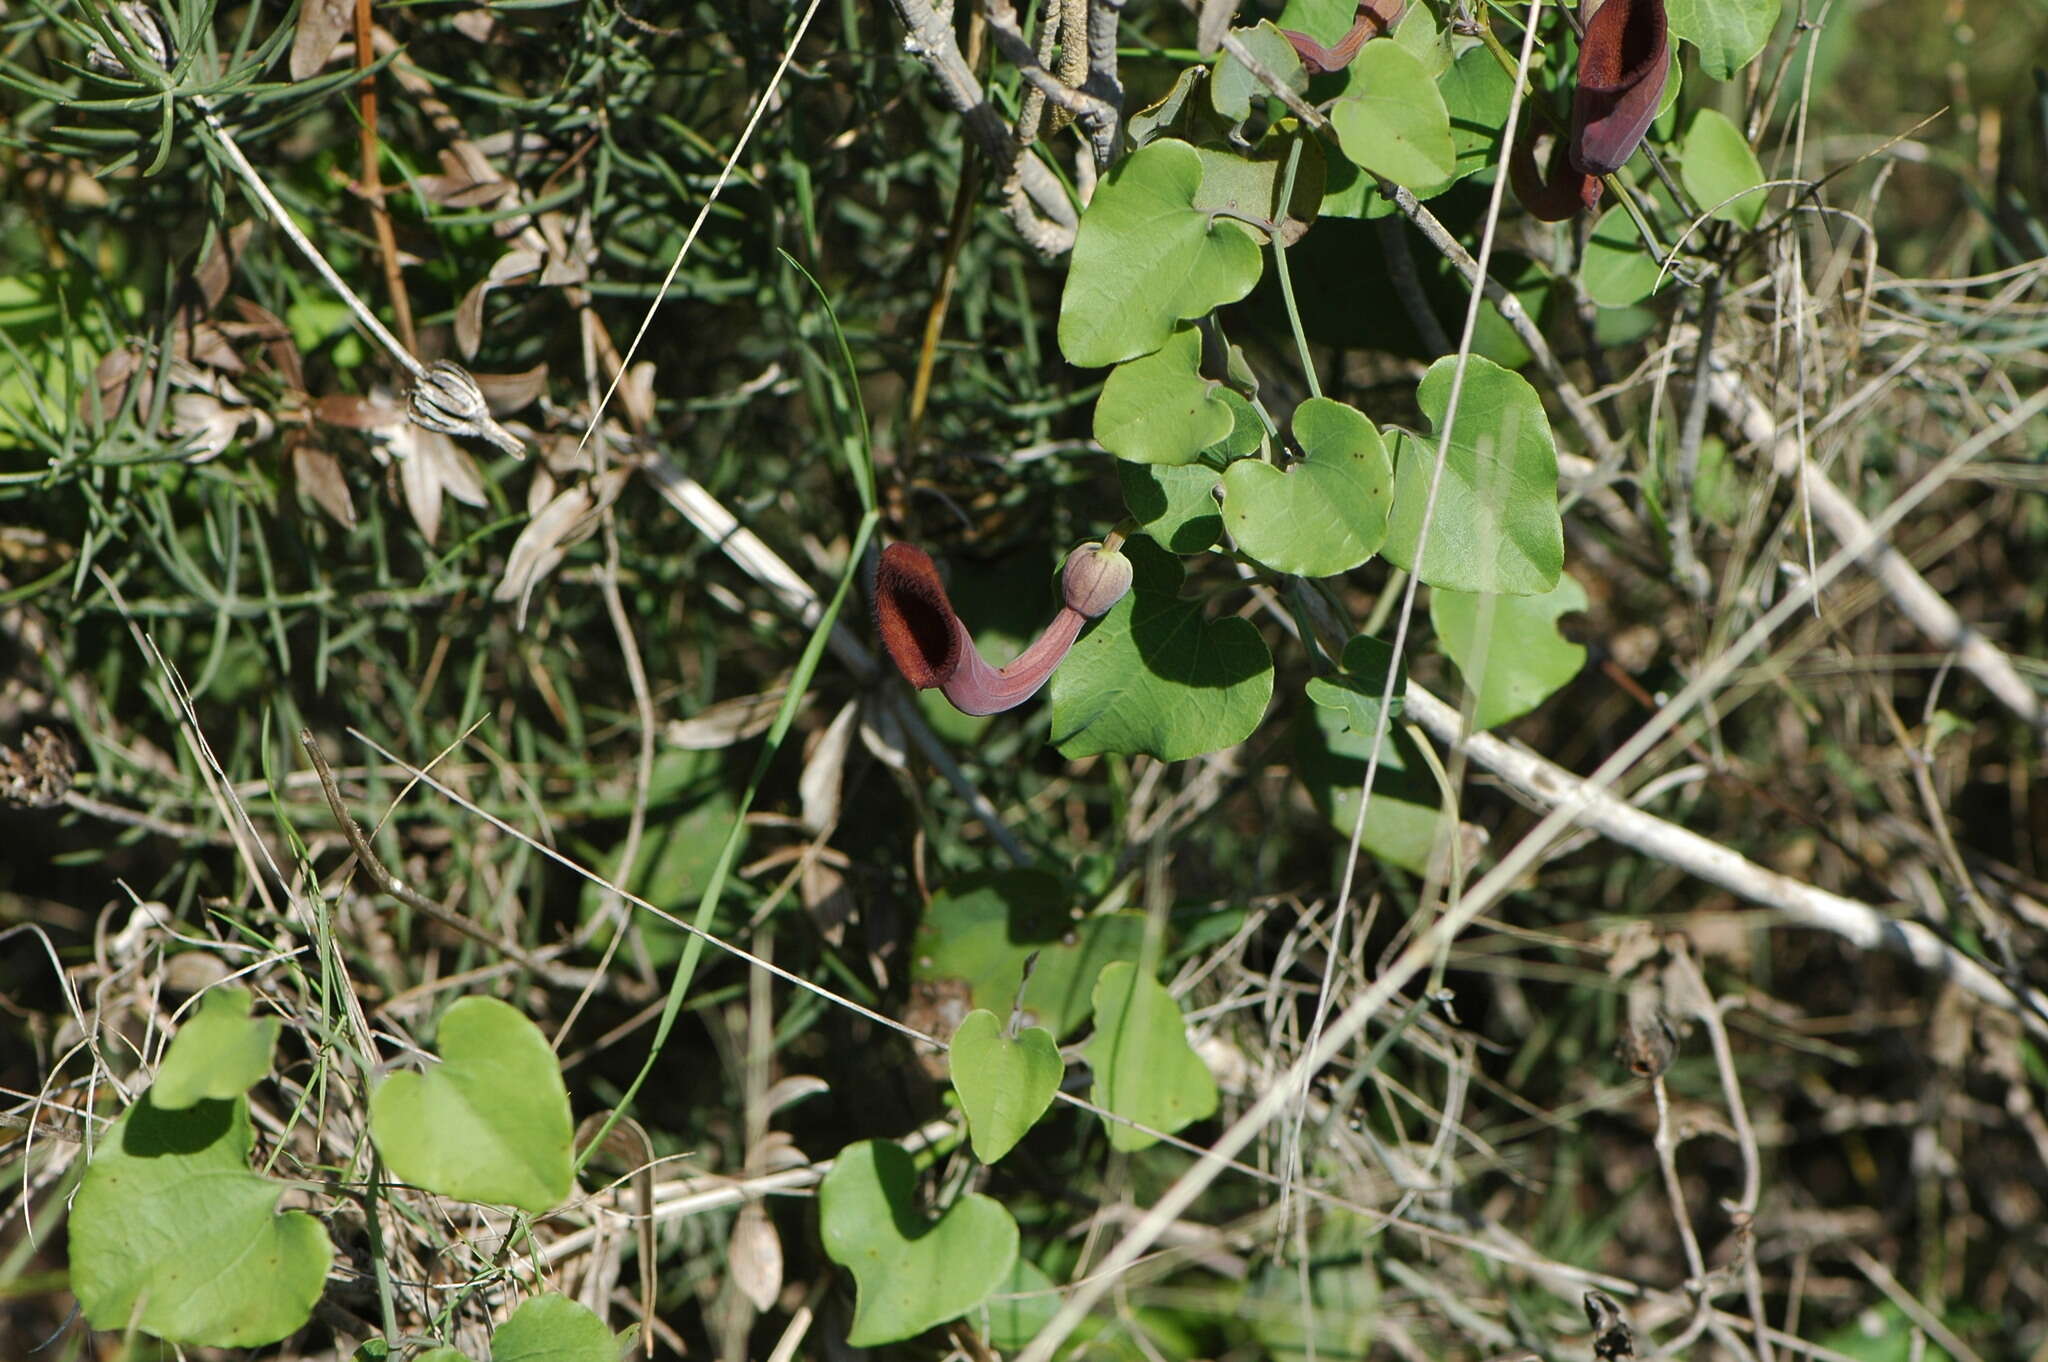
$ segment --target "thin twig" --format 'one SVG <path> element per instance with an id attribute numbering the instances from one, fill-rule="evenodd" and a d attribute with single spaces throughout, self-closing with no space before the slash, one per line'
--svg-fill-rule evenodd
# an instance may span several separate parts
<path id="1" fill-rule="evenodd" d="M 946 100 L 960 115 L 971 137 L 1001 173 L 1006 191 L 1005 209 L 1014 226 L 1034 247 L 1051 256 L 1071 249 L 1079 218 L 1055 174 L 1033 155 L 1018 153 L 1015 134 L 991 103 L 961 52 L 951 25 L 928 0 L 891 0 L 907 32 L 905 50 L 923 62 L 938 79 Z"/>
<path id="2" fill-rule="evenodd" d="M 1986 1002 L 2019 1015 L 2036 1034 L 2048 1039 L 2048 994 L 2030 986 L 2009 987 L 1981 963 L 1953 948 L 1921 923 L 1895 918 L 1871 906 L 1765 868 L 1723 845 L 1646 812 L 1520 746 L 1484 732 L 1465 734 L 1458 710 L 1411 680 L 1405 710 L 1438 740 L 1457 747 L 1523 797 L 1547 809 L 1575 805 L 1574 823 L 1721 887 L 1749 901 L 1773 909 L 1789 923 L 1834 933 L 1863 949 L 1881 949 L 1902 955 Z"/>
<path id="3" fill-rule="evenodd" d="M 388 869 L 370 846 L 359 825 L 348 812 L 318 742 L 309 729 L 302 729 L 299 737 L 318 774 L 332 817 L 348 842 L 360 866 L 380 891 L 399 900 L 411 909 L 502 954 L 543 976 L 549 973 L 548 963 L 531 956 L 521 945 L 493 933 L 415 891 Z"/>
<path id="4" fill-rule="evenodd" d="M 1711 588 L 1711 578 L 1693 548 L 1692 502 L 1709 398 L 1712 340 L 1719 309 L 1722 274 L 1715 270 L 1706 281 L 1701 301 L 1693 395 L 1685 416 L 1678 449 L 1669 480 L 1669 541 L 1673 574 L 1680 588 L 1695 601 L 1704 601 Z"/>
<path id="5" fill-rule="evenodd" d="M 379 255 L 399 337 L 409 353 L 418 350 L 409 299 L 401 274 L 397 244 L 382 186 L 378 133 L 378 97 L 370 0 L 356 0 L 354 11 L 357 62 L 361 75 L 359 90 L 360 121 L 358 134 L 362 191 L 370 209 Z"/>
<path id="6" fill-rule="evenodd" d="M 1996 699 L 2048 739 L 2048 702 L 2026 681 L 2007 654 L 1967 623 L 1886 538 L 1870 534 L 1870 523 L 1853 501 L 1805 456 L 1795 435 L 1782 429 L 1763 404 L 1740 380 L 1727 357 L 1717 356 L 1707 382 L 1713 404 L 1754 445 L 1767 452 L 1781 476 L 1801 475 L 1814 512 L 1841 544 L 1871 544 L 1863 559 L 1865 568 L 1886 589 L 1907 619 L 1937 646 L 1954 652 L 1959 666 L 1972 674 Z"/>

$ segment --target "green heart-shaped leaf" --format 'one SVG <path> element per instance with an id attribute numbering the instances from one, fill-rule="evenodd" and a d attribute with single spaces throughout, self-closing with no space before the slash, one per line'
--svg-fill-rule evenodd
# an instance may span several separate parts
<path id="1" fill-rule="evenodd" d="M 1051 741 L 1069 759 L 1102 752 L 1148 753 L 1164 760 L 1181 760 L 1235 745 L 1257 728 L 1272 694 L 1272 658 L 1255 625 L 1234 616 L 1212 620 L 1201 603 L 1179 599 L 1180 564 L 1148 539 L 1134 537 L 1125 548 L 1136 569 L 1136 585 L 1072 650 L 1051 680 Z"/>
<path id="2" fill-rule="evenodd" d="M 539 1214 L 560 1202 L 570 1190 L 572 1129 L 568 1099 L 555 1056 L 539 1029 L 513 1007 L 496 999 L 471 996 L 452 1005 L 442 1019 L 438 1041 L 442 1064 L 426 1073 L 395 1073 L 376 1089 L 370 1101 L 370 1133 L 395 1176 L 433 1192 L 470 1201 L 506 1204 Z"/>
<path id="3" fill-rule="evenodd" d="M 1428 868 L 1439 838 L 1450 836 L 1450 820 L 1441 813 L 1441 791 L 1407 728 L 1396 724 L 1386 729 L 1361 844 L 1374 858 L 1421 874 Z M 1338 837 L 1348 839 L 1354 826 L 1372 745 L 1371 729 L 1352 730 L 1345 710 L 1318 706 L 1297 720 L 1294 769 Z"/>
<path id="4" fill-rule="evenodd" d="M 1766 206 L 1766 194 L 1756 189 L 1765 182 L 1763 171 L 1747 140 L 1733 122 L 1715 109 L 1701 109 L 1694 117 L 1685 136 L 1681 152 L 1680 179 L 1687 191 L 1709 215 L 1752 229 L 1758 224 Z"/>
<path id="5" fill-rule="evenodd" d="M 1265 83 L 1233 55 L 1223 51 L 1218 57 L 1210 88 L 1212 106 L 1219 115 L 1231 123 L 1241 123 L 1249 117 L 1254 97 L 1263 99 L 1271 93 Z M 1308 78 L 1293 46 L 1272 22 L 1261 20 L 1257 25 L 1231 31 L 1252 55 L 1285 86 L 1297 92 L 1306 89 Z"/>
<path id="6" fill-rule="evenodd" d="M 1012 1270 L 993 1292 L 987 1304 L 989 1323 L 988 1344 L 1006 1354 L 1024 1348 L 1057 1313 L 1061 1298 L 1059 1290 L 1045 1271 L 1027 1259 L 1020 1257 Z"/>
<path id="7" fill-rule="evenodd" d="M 1513 88 L 1513 79 L 1484 45 L 1474 45 L 1460 55 L 1437 81 L 1446 108 L 1454 152 L 1454 175 L 1460 179 L 1500 163 L 1500 143 Z"/>
<path id="8" fill-rule="evenodd" d="M 1204 168 L 1195 206 L 1211 212 L 1226 212 L 1258 218 L 1278 225 L 1282 244 L 1292 246 L 1308 231 L 1318 213 L 1325 186 L 1325 158 L 1319 141 L 1289 118 L 1271 127 L 1250 152 L 1196 146 Z M 1292 192 L 1285 206 L 1279 201 L 1290 159 L 1295 162 Z M 1269 236 L 1265 231 L 1253 227 L 1253 237 L 1263 243 Z"/>
<path id="9" fill-rule="evenodd" d="M 224 987 L 212 989 L 202 997 L 198 1012 L 181 1026 L 169 1049 L 150 1092 L 152 1101 L 160 1111 L 182 1110 L 205 1098 L 226 1099 L 236 1098 L 267 1075 L 281 1020 L 275 1017 L 251 1020 L 252 996 L 245 988 Z"/>
<path id="10" fill-rule="evenodd" d="M 1199 463 L 1182 466 L 1148 466 L 1120 462 L 1118 470 L 1127 508 L 1148 536 L 1176 554 L 1199 553 L 1214 545 L 1222 530 L 1222 512 L 1214 493 L 1222 476 L 1215 469 Z"/>
<path id="11" fill-rule="evenodd" d="M 1348 640 L 1342 652 L 1341 671 L 1326 677 L 1313 677 L 1307 682 L 1306 691 L 1313 703 L 1340 712 L 1348 728 L 1369 737 L 1378 731 L 1383 700 L 1389 693 L 1387 683 L 1389 670 L 1395 673 L 1390 705 L 1391 717 L 1399 718 L 1405 704 L 1406 669 L 1398 665 L 1391 644 L 1363 633 Z"/>
<path id="12" fill-rule="evenodd" d="M 1227 438 L 1234 429 L 1234 416 L 1221 384 L 1199 374 L 1202 340 L 1193 326 L 1180 326 L 1160 349 L 1117 366 L 1105 381 L 1094 412 L 1094 434 L 1098 442 L 1117 457 L 1137 463 L 1175 465 L 1190 463 L 1208 447 Z"/>
<path id="13" fill-rule="evenodd" d="M 996 1162 L 1013 1147 L 1047 1110 L 1059 1088 L 1065 1069 L 1052 1034 L 1041 1027 L 1024 1028 L 1014 1039 L 1003 1034 L 1003 1024 L 991 1010 L 977 1009 L 962 1020 L 950 1045 L 950 1078 L 966 1113 L 975 1157 L 985 1164 Z"/>
<path id="14" fill-rule="evenodd" d="M 914 1164 L 909 1154 L 889 1141 L 865 1141 L 845 1147 L 818 1187 L 821 1239 L 828 1256 L 852 1273 L 856 1286 L 855 1314 L 846 1342 L 858 1348 L 903 1340 L 976 1307 L 1008 1275 L 1018 1252 L 1019 1236 L 1015 1221 L 999 1202 L 979 1194 L 962 1195 L 935 1221 L 926 1221 L 916 1205 Z"/>
<path id="15" fill-rule="evenodd" d="M 1080 224 L 1061 301 L 1058 341 L 1069 362 L 1090 367 L 1119 363 L 1162 347 L 1179 321 L 1195 318 L 1250 293 L 1263 267 L 1260 247 L 1243 225 L 1213 216 L 1195 205 L 1202 181 L 1202 160 L 1186 142 L 1161 139 L 1128 156 L 1102 181 Z"/>
<path id="16" fill-rule="evenodd" d="M 1373 41 L 1365 43 L 1351 67 L 1353 93 L 1337 101 L 1330 111 L 1330 122 L 1345 156 L 1355 164 L 1409 188 L 1436 187 L 1451 179 L 1456 168 L 1456 151 L 1452 140 L 1449 113 L 1432 74 L 1419 59 L 1397 42 Z"/>
<path id="17" fill-rule="evenodd" d="M 1668 27 L 1675 36 L 1693 42 L 1699 51 L 1702 67 L 1717 80 L 1727 80 L 1761 52 L 1779 18 L 1782 0 L 1667 0 Z"/>
<path id="18" fill-rule="evenodd" d="M 1660 263 L 1647 247 L 1626 208 L 1617 206 L 1604 212 L 1594 225 L 1583 259 L 1581 275 L 1587 295 L 1602 308 L 1626 307 L 1651 294 L 1659 279 Z"/>
<path id="19" fill-rule="evenodd" d="M 1395 439 L 1395 496 L 1383 554 L 1433 587 L 1520 595 L 1544 593 L 1556 585 L 1563 561 L 1562 527 L 1557 498 L 1557 462 L 1551 431 L 1539 397 L 1526 379 L 1474 355 L 1469 360 L 1427 541 L 1427 561 L 1418 567 L 1416 557 L 1439 439 L 1400 432 Z M 1417 402 L 1434 427 L 1443 427 L 1457 357 L 1447 355 L 1433 364 L 1418 387 Z"/>
<path id="20" fill-rule="evenodd" d="M 132 1321 L 161 1339 L 195 1346 L 241 1348 L 276 1342 L 305 1325 L 322 1290 L 332 1255 L 324 1227 L 305 1212 L 275 1212 L 286 1186 L 251 1172 L 247 1161 L 254 1140 L 245 1099 L 204 1099 L 181 1111 L 164 1111 L 145 1093 L 102 1137 L 72 1205 L 70 1286 L 94 1327 L 120 1331 Z"/>
<path id="21" fill-rule="evenodd" d="M 1380 434 L 1370 421 L 1352 407 L 1328 398 L 1311 398 L 1296 407 L 1292 429 L 1304 457 L 1285 471 L 1258 460 L 1246 459 L 1231 463 L 1223 475 L 1225 519 L 1240 548 L 1260 563 L 1281 572 L 1313 577 L 1333 576 L 1365 563 L 1379 548 L 1385 537 L 1392 485 L 1392 469 Z"/>
<path id="22" fill-rule="evenodd" d="M 1183 1017 L 1173 995 L 1130 962 L 1119 962 L 1104 968 L 1094 991 L 1095 1036 L 1086 1051 L 1095 1076 L 1091 1100 L 1113 1113 L 1171 1134 L 1216 1112 L 1219 1093 L 1213 1076 L 1188 1043 Z M 1106 1128 L 1112 1148 L 1128 1152 L 1150 1147 L 1158 1138 L 1120 1122 L 1109 1122 Z"/>
<path id="23" fill-rule="evenodd" d="M 1443 649 L 1452 658 L 1476 700 L 1472 724 L 1477 729 L 1487 729 L 1531 711 L 1576 676 L 1585 661 L 1586 649 L 1561 637 L 1555 625 L 1562 615 L 1587 608 L 1585 589 L 1567 574 L 1552 591 L 1539 596 L 1501 597 L 1436 590 L 1431 593 L 1430 612 Z"/>
<path id="24" fill-rule="evenodd" d="M 966 1005 L 1007 1014 L 1017 997 L 1025 958 L 1038 956 L 1020 1000 L 1027 1023 L 1045 1027 L 1056 1039 L 1070 1034 L 1085 1021 L 1092 1006 L 1092 988 L 1102 966 L 1114 960 L 1136 958 L 1143 944 L 1144 915 L 1127 912 L 1092 915 L 1078 920 L 1070 910 L 1074 895 L 1057 876 L 1037 868 L 973 873 L 956 879 L 933 895 L 918 933 L 911 971 L 914 986 L 926 997 L 958 996 L 964 987 Z"/>
<path id="25" fill-rule="evenodd" d="M 585 1306 L 558 1294 L 547 1294 L 526 1299 L 496 1331 L 491 1340 L 491 1362 L 618 1362 L 621 1350 L 620 1341 L 599 1316 Z"/>

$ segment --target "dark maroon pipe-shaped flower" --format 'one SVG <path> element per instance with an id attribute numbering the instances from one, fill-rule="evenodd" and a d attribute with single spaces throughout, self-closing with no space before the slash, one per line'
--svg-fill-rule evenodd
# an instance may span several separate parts
<path id="1" fill-rule="evenodd" d="M 1013 708 L 1037 693 L 1072 647 L 1086 621 L 1104 614 L 1131 589 L 1133 567 L 1123 553 L 1096 543 L 1084 544 L 1069 555 L 1062 574 L 1063 607 L 1042 635 L 1007 667 L 993 668 L 980 655 L 969 632 L 952 608 L 932 558 L 919 547 L 898 542 L 883 549 L 875 580 L 874 605 L 877 627 L 887 651 L 904 677 L 918 689 L 940 688 L 954 707 L 969 715 L 985 715 Z"/>
<path id="2" fill-rule="evenodd" d="M 1605 0 L 1587 23 L 1581 43 L 1570 138 L 1553 153 L 1547 175 L 1537 173 L 1531 142 L 1519 141 L 1510 158 L 1511 181 L 1526 208 L 1541 219 L 1556 221 L 1597 205 L 1602 191 L 1600 177 L 1616 172 L 1635 151 L 1653 121 L 1668 77 L 1669 49 L 1665 0 Z"/>
<path id="3" fill-rule="evenodd" d="M 1326 47 L 1304 32 L 1286 29 L 1280 30 L 1296 50 L 1305 72 L 1312 76 L 1335 72 L 1348 66 L 1366 41 L 1390 31 L 1405 7 L 1405 0 L 1358 0 L 1353 26 L 1333 45 Z"/>

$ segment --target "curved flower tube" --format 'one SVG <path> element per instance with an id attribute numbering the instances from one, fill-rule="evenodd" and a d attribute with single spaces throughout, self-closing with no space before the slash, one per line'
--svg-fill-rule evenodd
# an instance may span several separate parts
<path id="1" fill-rule="evenodd" d="M 1597 206 L 1602 192 L 1601 178 L 1618 170 L 1637 149 L 1656 113 L 1669 73 L 1668 25 L 1664 0 L 1606 0 L 1587 23 L 1581 44 L 1570 139 L 1557 143 L 1545 174 L 1536 170 L 1532 136 L 1519 139 L 1510 156 L 1511 183 L 1526 208 L 1541 220 L 1557 221 Z"/>
<path id="2" fill-rule="evenodd" d="M 1331 73 L 1347 67 L 1366 41 L 1390 32 L 1405 7 L 1405 0 L 1358 0 L 1353 26 L 1333 45 L 1326 47 L 1307 34 L 1296 30 L 1280 29 L 1295 49 L 1305 72 L 1311 76 Z"/>
<path id="3" fill-rule="evenodd" d="M 887 651 L 906 680 L 919 689 L 939 688 L 956 708 L 969 715 L 985 715 L 1013 708 L 1037 693 L 1072 647 L 1086 621 L 1106 613 L 1130 589 L 1132 565 L 1120 552 L 1097 543 L 1084 544 L 1069 555 L 1062 576 L 1063 607 L 1040 637 L 1007 667 L 993 668 L 981 657 L 968 630 L 952 608 L 932 558 L 919 547 L 898 542 L 883 549 L 875 578 L 874 609 L 877 627 Z"/>

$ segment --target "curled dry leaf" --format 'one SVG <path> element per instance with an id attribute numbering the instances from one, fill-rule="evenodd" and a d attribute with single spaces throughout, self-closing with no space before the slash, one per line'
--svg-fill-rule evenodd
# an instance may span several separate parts
<path id="1" fill-rule="evenodd" d="M 545 392 L 549 373 L 548 365 L 544 362 L 526 371 L 503 374 L 473 374 L 474 380 L 494 416 L 508 416 L 532 404 Z"/>
<path id="2" fill-rule="evenodd" d="M 688 750 L 718 750 L 759 735 L 771 726 L 787 692 L 787 685 L 779 685 L 760 693 L 715 702 L 686 719 L 671 722 L 662 729 L 665 745 Z"/>
<path id="3" fill-rule="evenodd" d="M 772 1116 L 784 1109 L 810 1097 L 830 1092 L 830 1083 L 819 1076 L 807 1074 L 787 1075 L 770 1086 L 763 1095 L 762 1106 L 766 1116 Z M 753 1166 L 760 1157 L 758 1153 L 749 1153 L 749 1165 Z M 789 1136 L 781 1135 L 782 1144 L 788 1145 Z"/>
<path id="4" fill-rule="evenodd" d="M 192 281 L 199 291 L 204 312 L 212 312 L 226 295 L 236 264 L 253 232 L 254 220 L 246 220 L 223 235 L 215 234 L 206 253 L 192 273 Z"/>
<path id="5" fill-rule="evenodd" d="M 784 1264 L 779 1234 L 761 1201 L 748 1201 L 736 1216 L 728 1250 L 728 1258 L 734 1285 L 756 1310 L 765 1312 L 772 1307 L 781 1290 Z"/>
<path id="6" fill-rule="evenodd" d="M 244 424 L 252 426 L 250 438 L 255 441 L 267 439 L 275 430 L 275 422 L 264 412 L 249 406 L 231 407 L 210 393 L 188 392 L 177 395 L 171 401 L 171 429 L 186 445 L 185 462 L 197 464 L 218 457 L 237 436 Z"/>
<path id="7" fill-rule="evenodd" d="M 494 262 L 486 277 L 473 286 L 460 302 L 455 312 L 454 325 L 458 347 L 465 358 L 472 358 L 480 345 L 485 301 L 490 289 L 528 278 L 541 270 L 542 256 L 537 249 L 516 248 L 508 251 Z"/>
<path id="8" fill-rule="evenodd" d="M 341 38 L 351 28 L 354 0 L 302 0 L 288 66 L 293 81 L 303 81 L 316 74 L 326 66 Z"/>
<path id="9" fill-rule="evenodd" d="M 633 469 L 621 463 L 594 478 L 580 479 L 555 495 L 523 528 L 508 555 L 505 571 L 493 593 L 494 600 L 517 601 L 517 621 L 523 626 L 531 594 L 560 564 L 569 549 L 593 532 L 603 511 L 616 501 Z"/>
<path id="10" fill-rule="evenodd" d="M 860 702 L 856 699 L 846 703 L 825 730 L 810 754 L 798 783 L 802 821 L 808 831 L 821 835 L 830 831 L 839 820 L 846 762 L 859 718 Z"/>
<path id="11" fill-rule="evenodd" d="M 351 495 L 338 457 L 310 440 L 302 439 L 292 446 L 292 469 L 299 491 L 312 499 L 323 512 L 345 529 L 353 530 L 358 522 Z"/>
<path id="12" fill-rule="evenodd" d="M 445 147 L 439 154 L 443 172 L 418 176 L 415 183 L 422 197 L 439 206 L 463 209 L 487 206 L 514 192 L 514 184 L 487 165 L 480 165 Z"/>
<path id="13" fill-rule="evenodd" d="M 893 771 L 904 772 L 908 765 L 906 732 L 894 704 L 886 703 L 863 706 L 860 735 L 863 744 L 872 756 Z"/>
<path id="14" fill-rule="evenodd" d="M 488 505 L 481 478 L 472 458 L 449 437 L 411 423 L 387 395 L 379 393 L 375 398 L 389 414 L 387 421 L 367 428 L 371 438 L 371 449 L 381 462 L 395 462 L 408 511 L 429 543 L 437 542 L 443 493 L 475 508 Z"/>

